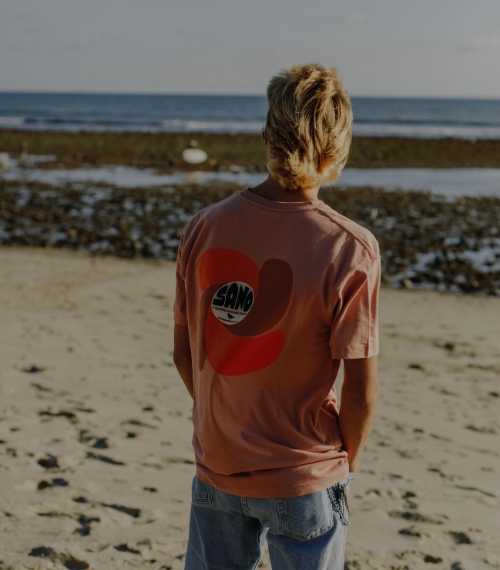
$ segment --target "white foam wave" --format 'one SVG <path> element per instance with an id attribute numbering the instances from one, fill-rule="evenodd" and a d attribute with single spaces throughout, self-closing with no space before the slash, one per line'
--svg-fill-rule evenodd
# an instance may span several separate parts
<path id="1" fill-rule="evenodd" d="M 353 127 L 353 135 L 358 136 L 389 137 L 428 138 L 456 138 L 473 140 L 484 139 L 500 139 L 500 127 L 474 126 L 431 125 L 385 124 L 375 124 L 358 123 L 354 122 Z"/>
<path id="2" fill-rule="evenodd" d="M 225 133 L 229 132 L 242 133 L 260 133 L 264 124 L 260 122 L 244 121 L 200 121 L 173 119 L 167 120 L 161 122 L 161 129 L 170 132 L 204 132 Z"/>
<path id="3" fill-rule="evenodd" d="M 25 121 L 25 117 L 4 116 L 0 116 L 0 126 L 19 126 L 24 125 Z"/>

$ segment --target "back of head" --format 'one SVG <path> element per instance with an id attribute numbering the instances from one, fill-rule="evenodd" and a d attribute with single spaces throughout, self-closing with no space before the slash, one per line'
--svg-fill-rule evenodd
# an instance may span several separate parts
<path id="1" fill-rule="evenodd" d="M 266 125 L 268 140 L 268 169 L 273 178 L 285 189 L 295 191 L 333 182 L 338 178 L 347 160 L 351 139 L 352 110 L 349 97 L 342 85 L 340 77 L 334 68 L 325 68 L 316 64 L 294 66 L 273 77 L 268 85 L 267 94 L 269 108 Z"/>

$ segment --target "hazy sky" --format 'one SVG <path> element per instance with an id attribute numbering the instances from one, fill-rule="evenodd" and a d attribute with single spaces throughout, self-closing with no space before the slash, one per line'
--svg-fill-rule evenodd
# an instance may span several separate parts
<path id="1" fill-rule="evenodd" d="M 0 90 L 187 93 L 234 93 L 263 94 L 268 80 L 277 70 L 295 63 L 317 62 L 338 67 L 352 95 L 500 97 L 500 0 L 167 0 L 0 0 Z"/>

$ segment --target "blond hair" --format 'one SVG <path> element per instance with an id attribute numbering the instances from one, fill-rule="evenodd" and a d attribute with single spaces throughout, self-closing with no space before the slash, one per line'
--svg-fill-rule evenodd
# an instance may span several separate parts
<path id="1" fill-rule="evenodd" d="M 349 97 L 335 68 L 326 68 L 316 64 L 298 65 L 282 71 L 270 80 L 267 90 L 267 97 L 269 108 L 266 124 L 268 147 L 268 169 L 272 177 L 286 190 L 296 191 L 336 181 L 347 161 L 351 139 L 352 110 Z"/>

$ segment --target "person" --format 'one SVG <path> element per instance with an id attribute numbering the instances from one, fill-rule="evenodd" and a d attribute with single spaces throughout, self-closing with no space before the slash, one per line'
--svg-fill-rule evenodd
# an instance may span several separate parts
<path id="1" fill-rule="evenodd" d="M 314 64 L 291 67 L 272 78 L 267 88 L 268 112 L 263 138 L 267 148 L 269 177 L 261 184 L 241 191 L 199 212 L 186 226 L 179 243 L 175 307 L 174 362 L 193 400 L 194 446 L 197 473 L 193 480 L 189 536 L 185 564 L 186 570 L 255 569 L 267 540 L 273 570 L 343 570 L 348 511 L 347 498 L 351 478 L 372 425 L 377 397 L 377 366 L 378 340 L 377 309 L 380 274 L 380 256 L 377 241 L 369 231 L 330 208 L 318 199 L 319 185 L 335 182 L 347 160 L 351 137 L 352 112 L 350 100 L 335 69 Z M 344 378 L 339 411 L 334 383 L 343 360 Z"/>

